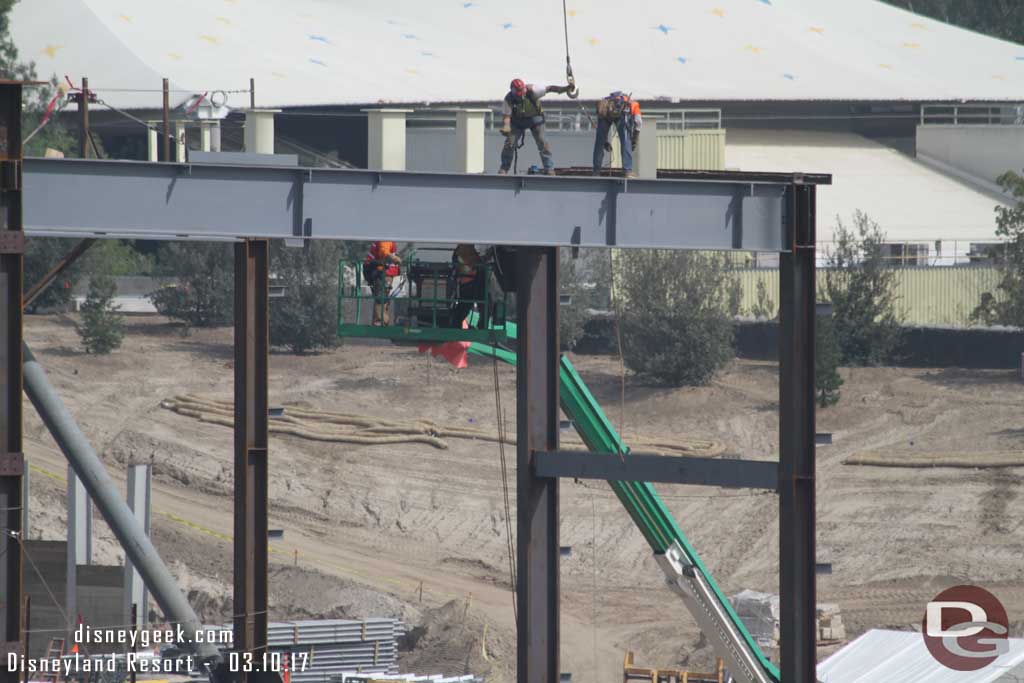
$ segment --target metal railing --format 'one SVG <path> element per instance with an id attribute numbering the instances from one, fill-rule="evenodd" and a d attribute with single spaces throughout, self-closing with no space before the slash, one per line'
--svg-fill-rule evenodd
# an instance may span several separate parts
<path id="1" fill-rule="evenodd" d="M 677 109 L 653 108 L 643 110 L 642 113 L 646 126 L 655 125 L 658 130 L 703 130 L 720 129 L 722 125 L 722 113 L 720 109 L 709 108 L 701 109 Z M 545 108 L 546 129 L 554 131 L 589 132 L 596 128 L 597 119 L 592 107 L 584 109 L 581 104 L 575 108 L 567 107 L 555 107 Z M 485 127 L 489 130 L 495 130 L 501 127 L 502 117 L 500 108 L 493 108 L 486 118 Z"/>
<path id="2" fill-rule="evenodd" d="M 941 239 L 928 241 L 886 241 L 882 246 L 882 260 L 893 266 L 940 266 L 991 265 L 1000 259 L 1009 245 L 1004 241 L 991 241 L 952 239 Z M 837 242 L 819 239 L 817 246 L 819 267 L 827 266 L 830 255 L 836 250 Z"/>
<path id="3" fill-rule="evenodd" d="M 927 104 L 921 106 L 920 115 L 920 125 L 1024 125 L 1024 103 L 992 103 L 990 104 Z"/>

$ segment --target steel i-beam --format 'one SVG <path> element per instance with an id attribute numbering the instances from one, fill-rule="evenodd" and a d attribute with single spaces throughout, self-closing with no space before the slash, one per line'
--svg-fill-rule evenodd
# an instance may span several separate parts
<path id="1" fill-rule="evenodd" d="M 787 228 L 792 247 L 780 256 L 780 419 L 779 511 L 780 517 L 780 635 L 782 680 L 788 683 L 812 683 L 816 682 L 815 462 L 815 186 L 795 184 L 786 193 Z"/>
<path id="2" fill-rule="evenodd" d="M 517 369 L 517 586 L 518 623 L 517 677 L 518 683 L 559 683 L 559 479 L 537 477 L 532 463 L 536 452 L 557 450 L 559 429 L 558 248 L 529 248 L 520 250 L 518 269 L 518 289 L 519 337 Z"/>
<path id="3" fill-rule="evenodd" d="M 267 646 L 268 564 L 268 367 L 269 333 L 268 295 L 269 241 L 256 239 L 235 244 L 234 365 L 234 431 L 235 463 L 234 506 L 234 647 L 241 657 L 252 656 L 254 664 L 259 664 Z M 244 673 L 244 680 L 258 677 Z"/>

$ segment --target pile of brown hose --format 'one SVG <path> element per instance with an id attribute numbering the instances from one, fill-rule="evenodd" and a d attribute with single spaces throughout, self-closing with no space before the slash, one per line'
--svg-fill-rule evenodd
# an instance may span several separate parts
<path id="1" fill-rule="evenodd" d="M 289 435 L 310 440 L 371 445 L 402 443 L 424 443 L 439 449 L 448 449 L 446 438 L 468 439 L 498 442 L 497 433 L 478 428 L 444 426 L 428 420 L 394 420 L 363 415 L 316 410 L 297 406 L 286 406 L 282 415 L 270 415 L 268 428 L 271 433 Z M 207 423 L 233 427 L 233 402 L 214 399 L 188 394 L 161 401 L 161 407 Z M 699 455 L 710 457 L 722 453 L 724 449 L 718 442 L 704 439 L 681 439 L 677 443 L 655 438 L 630 439 L 635 451 L 668 455 Z M 563 444 L 583 446 L 578 440 L 563 439 Z M 514 438 L 506 438 L 506 443 L 514 444 Z"/>
<path id="2" fill-rule="evenodd" d="M 881 467 L 926 468 L 944 467 L 951 468 L 979 468 L 1024 467 L 1024 452 L 1002 451 L 972 453 L 956 452 L 931 452 L 925 453 L 867 451 L 853 455 L 844 460 L 844 464 Z"/>

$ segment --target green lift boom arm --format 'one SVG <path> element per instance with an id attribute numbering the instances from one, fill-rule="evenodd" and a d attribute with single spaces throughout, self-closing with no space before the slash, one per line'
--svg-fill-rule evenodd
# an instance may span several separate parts
<path id="1" fill-rule="evenodd" d="M 666 575 L 668 584 L 682 599 L 720 656 L 725 660 L 732 676 L 740 683 L 779 683 L 780 671 L 764 656 L 651 484 L 644 482 L 608 481 L 611 487 L 654 552 L 656 559 Z M 569 360 L 563 355 L 560 360 L 560 405 L 591 452 L 627 455 L 629 451 Z M 516 353 L 475 341 L 468 350 L 478 355 L 495 358 L 516 365 Z M 515 326 L 509 323 L 506 329 L 508 337 L 515 338 Z"/>

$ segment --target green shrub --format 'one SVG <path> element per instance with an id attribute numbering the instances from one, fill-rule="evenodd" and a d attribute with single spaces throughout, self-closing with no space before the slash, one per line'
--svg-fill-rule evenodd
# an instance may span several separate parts
<path id="1" fill-rule="evenodd" d="M 585 326 L 590 319 L 592 310 L 607 310 L 611 267 L 610 252 L 606 250 L 590 249 L 580 250 L 577 258 L 573 258 L 571 249 L 560 249 L 560 294 L 569 298 L 568 302 L 559 306 L 559 341 L 563 350 L 572 350 L 583 335 Z"/>
<path id="2" fill-rule="evenodd" d="M 996 206 L 996 236 L 1008 239 L 1007 243 L 991 253 L 1001 276 L 997 289 L 998 294 L 991 292 L 983 292 L 979 304 L 972 313 L 973 321 L 986 325 L 1001 325 L 1024 327 L 1024 177 L 1014 172 L 1007 172 L 998 178 L 998 183 L 1018 201 L 1014 207 Z"/>
<path id="3" fill-rule="evenodd" d="M 845 383 L 837 371 L 841 361 L 841 354 L 835 332 L 834 321 L 829 317 L 820 317 L 816 319 L 815 342 L 816 349 L 815 358 L 816 393 L 818 405 L 822 407 L 833 405 L 840 400 L 840 387 Z"/>
<path id="4" fill-rule="evenodd" d="M 114 279 L 107 275 L 95 275 L 90 280 L 87 296 L 81 307 L 81 323 L 78 327 L 78 332 L 87 353 L 98 354 L 107 354 L 120 347 L 124 336 L 123 317 L 118 311 L 119 307 L 113 304 L 112 300 L 116 292 Z"/>
<path id="5" fill-rule="evenodd" d="M 616 298 L 621 331 L 624 363 L 642 380 L 653 384 L 673 386 L 707 384 L 718 370 L 733 357 L 733 317 L 737 303 L 736 283 L 730 275 L 728 259 L 720 255 L 677 251 L 624 251 L 617 260 L 618 270 Z"/>
<path id="6" fill-rule="evenodd" d="M 895 273 L 885 262 L 882 251 L 885 235 L 877 224 L 862 212 L 858 211 L 853 216 L 853 227 L 849 228 L 838 218 L 835 232 L 836 247 L 829 257 L 825 280 L 825 295 L 833 306 L 833 324 L 843 363 L 849 365 L 877 365 L 889 361 L 900 340 L 901 322 L 896 312 Z"/>
<path id="7" fill-rule="evenodd" d="M 149 295 L 158 312 L 189 327 L 208 327 L 228 324 L 232 321 L 234 264 L 232 246 L 224 243 L 168 243 L 161 246 L 157 256 L 158 273 L 177 278 L 178 284 L 163 287 Z"/>
<path id="8" fill-rule="evenodd" d="M 284 297 L 271 299 L 270 326 L 271 345 L 285 348 L 297 354 L 331 348 L 337 345 L 337 301 L 339 260 L 345 256 L 346 249 L 342 243 L 310 240 L 301 248 L 286 247 L 282 241 L 272 241 L 271 256 L 271 268 L 276 283 L 284 286 Z"/>

